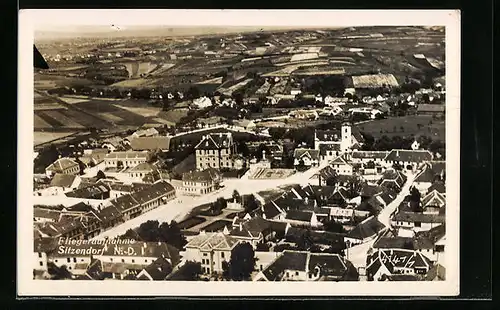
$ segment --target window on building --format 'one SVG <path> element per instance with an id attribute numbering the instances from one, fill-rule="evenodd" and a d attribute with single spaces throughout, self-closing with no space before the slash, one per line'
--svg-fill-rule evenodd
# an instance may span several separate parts
<path id="1" fill-rule="evenodd" d="M 289 277 L 290 276 L 288 271 L 286 274 L 286 277 Z"/>
<path id="2" fill-rule="evenodd" d="M 205 256 L 209 255 L 207 253 L 203 253 L 203 256 L 207 257 Z"/>
<path id="3" fill-rule="evenodd" d="M 41 260 L 39 263 L 40 266 L 43 266 L 43 262 Z"/>
<path id="4" fill-rule="evenodd" d="M 298 276 L 299 274 L 298 270 L 297 272 L 296 270 L 295 275 Z"/>
<path id="5" fill-rule="evenodd" d="M 120 261 L 123 263 L 126 261 L 123 259 Z"/>
<path id="6" fill-rule="evenodd" d="M 68 257 L 67 260 L 68 264 L 69 263 L 71 262 L 71 258 Z"/>
<path id="7" fill-rule="evenodd" d="M 71 266 L 67 268 L 70 270 L 73 268 Z"/>
<path id="8" fill-rule="evenodd" d="M 310 280 L 312 278 L 312 274 L 310 274 L 308 276 Z"/>
<path id="9" fill-rule="evenodd" d="M 414 225 L 416 227 L 421 227 L 421 222 L 415 222 Z"/>
<path id="10" fill-rule="evenodd" d="M 132 259 L 132 263 L 135 263 L 135 261 L 136 260 Z"/>
<path id="11" fill-rule="evenodd" d="M 38 254 L 39 259 L 40 258 L 42 258 L 42 253 L 40 251 Z"/>
<path id="12" fill-rule="evenodd" d="M 58 261 L 56 258 L 55 262 L 57 263 Z"/>
<path id="13" fill-rule="evenodd" d="M 221 258 L 224 258 L 224 252 L 221 252 Z"/>
<path id="14" fill-rule="evenodd" d="M 74 259 L 73 257 L 73 262 L 76 263 L 77 261 L 76 256 Z"/>

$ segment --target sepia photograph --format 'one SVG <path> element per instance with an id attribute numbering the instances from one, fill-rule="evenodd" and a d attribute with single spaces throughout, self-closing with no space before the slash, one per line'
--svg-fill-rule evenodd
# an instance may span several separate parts
<path id="1" fill-rule="evenodd" d="M 460 62 L 460 13 L 456 11 L 383 11 L 133 10 L 80 10 L 29 10 L 20 12 L 19 149 L 18 238 L 18 295 L 211 296 L 313 295 L 330 296 L 369 295 L 373 296 L 458 295 L 459 290 Z"/>

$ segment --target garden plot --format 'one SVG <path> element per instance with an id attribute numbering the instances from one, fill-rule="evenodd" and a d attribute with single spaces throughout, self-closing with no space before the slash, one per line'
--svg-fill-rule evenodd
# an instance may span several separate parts
<path id="1" fill-rule="evenodd" d="M 34 128 L 40 128 L 38 129 L 48 128 L 52 128 L 52 126 L 38 115 L 36 113 L 34 116 Z"/>
<path id="2" fill-rule="evenodd" d="M 74 132 L 51 132 L 35 131 L 34 134 L 34 146 L 36 146 L 45 143 L 63 138 L 74 134 Z"/>
<path id="3" fill-rule="evenodd" d="M 101 117 L 106 120 L 113 123 L 119 123 L 124 121 L 123 119 L 111 113 L 98 113 L 98 116 Z"/>

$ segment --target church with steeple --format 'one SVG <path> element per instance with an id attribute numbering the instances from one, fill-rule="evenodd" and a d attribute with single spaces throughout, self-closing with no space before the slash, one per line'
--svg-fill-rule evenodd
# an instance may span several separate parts
<path id="1" fill-rule="evenodd" d="M 351 123 L 347 122 L 344 122 L 339 131 L 338 129 L 326 130 L 316 130 L 314 140 L 315 149 L 320 151 L 320 160 L 331 160 L 343 154 L 360 148 L 364 140 L 362 135 L 357 129 L 353 128 Z"/>

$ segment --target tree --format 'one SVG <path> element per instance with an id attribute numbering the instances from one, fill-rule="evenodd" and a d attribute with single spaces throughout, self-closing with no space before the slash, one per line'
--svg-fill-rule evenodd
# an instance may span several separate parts
<path id="1" fill-rule="evenodd" d="M 245 211 L 245 212 L 249 213 L 259 208 L 260 204 L 257 200 L 253 194 L 249 194 L 251 195 L 246 195 L 242 198 L 243 200 L 243 207 Z"/>
<path id="2" fill-rule="evenodd" d="M 178 272 L 178 277 L 171 280 L 190 281 L 196 281 L 200 279 L 200 275 L 202 272 L 201 263 L 191 261 L 187 261 L 180 269 Z"/>
<path id="3" fill-rule="evenodd" d="M 235 189 L 233 192 L 232 197 L 234 202 L 239 203 L 241 202 L 241 196 L 237 190 Z"/>
<path id="4" fill-rule="evenodd" d="M 134 240 L 141 241 L 140 237 L 135 230 L 131 229 L 128 229 L 124 234 L 119 237 L 121 239 L 130 239 Z"/>
<path id="5" fill-rule="evenodd" d="M 413 212 L 422 212 L 421 203 L 421 194 L 419 190 L 415 187 L 412 187 L 410 191 L 410 206 Z"/>
<path id="6" fill-rule="evenodd" d="M 172 220 L 170 224 L 164 222 L 159 226 L 158 231 L 158 241 L 164 242 L 169 244 L 175 247 L 181 251 L 187 243 L 187 241 L 176 221 Z"/>
<path id="7" fill-rule="evenodd" d="M 236 281 L 240 281 L 249 280 L 252 273 L 255 269 L 256 260 L 255 255 L 253 248 L 251 244 L 244 242 L 246 243 L 241 243 L 234 247 L 231 253 L 231 258 L 229 264 L 229 274 L 231 279 Z"/>
<path id="8" fill-rule="evenodd" d="M 97 180 L 103 179 L 107 178 L 106 177 L 103 171 L 100 170 L 98 171 L 96 176 Z"/>

